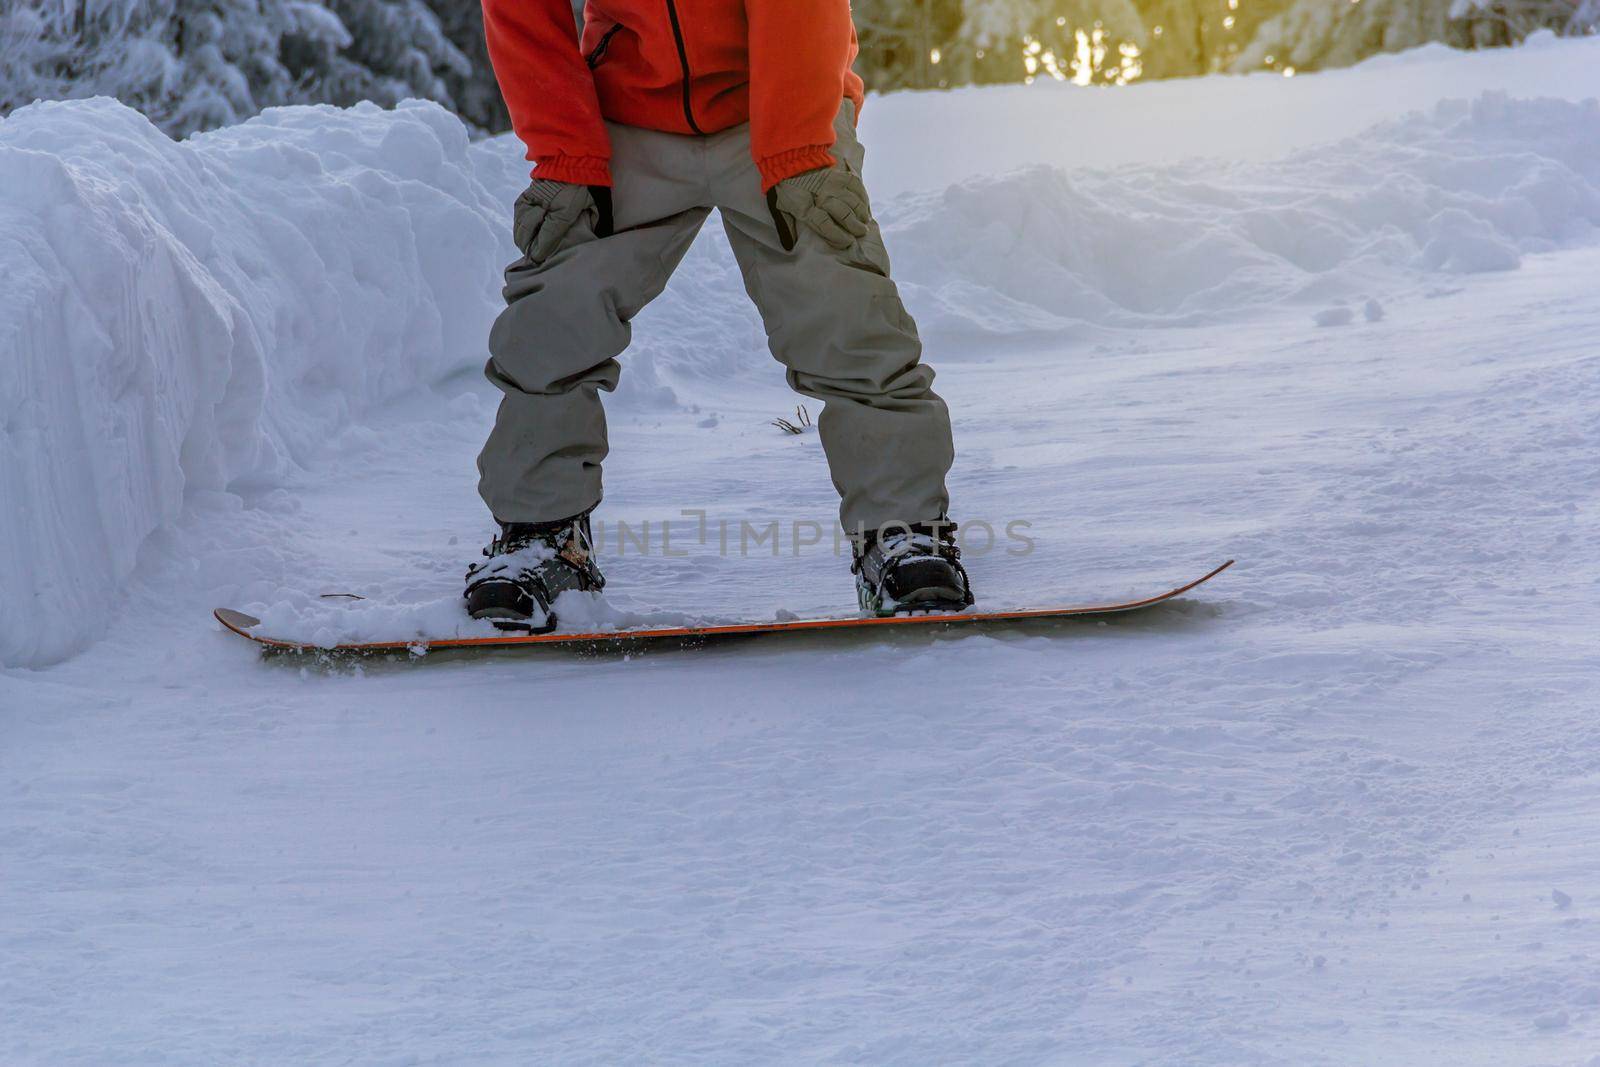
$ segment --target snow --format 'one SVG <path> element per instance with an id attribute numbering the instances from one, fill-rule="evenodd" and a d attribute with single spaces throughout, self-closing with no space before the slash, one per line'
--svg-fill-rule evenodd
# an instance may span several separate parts
<path id="1" fill-rule="evenodd" d="M 1595 94 L 1593 41 L 1536 33 L 1522 47 L 1463 54 L 1440 44 L 1372 58 L 1352 67 L 1287 78 L 1270 71 L 1229 78 L 1174 79 L 1138 84 L 1115 94 L 1045 79 L 1026 85 L 906 93 L 869 100 L 861 115 L 861 137 L 868 148 L 874 194 L 879 198 L 907 191 L 936 191 L 968 178 L 990 176 L 1041 163 L 1070 168 L 1178 162 L 1199 156 L 1240 162 L 1272 160 L 1292 151 L 1344 139 L 1406 112 L 1430 110 L 1440 102 L 1500 91 L 1527 98 L 1546 97 L 1580 100 Z"/>
<path id="2" fill-rule="evenodd" d="M 1599 309 L 1600 41 L 1469 56 L 1420 55 L 1291 81 L 1255 77 L 1026 98 L 1089 133 L 1166 109 L 1233 116 L 1202 162 L 1139 127 L 1106 158 L 962 154 L 877 204 L 957 424 L 956 516 L 1003 533 L 968 561 L 985 602 L 1113 598 L 1170 587 L 1231 556 L 1241 562 L 1193 597 L 1138 617 L 972 634 L 816 635 L 633 656 L 440 654 L 340 666 L 261 657 L 206 618 L 215 605 L 278 611 L 285 626 L 339 612 L 372 630 L 442 620 L 487 529 L 471 470 L 495 401 L 479 374 L 521 161 L 505 140 L 476 145 L 438 108 L 288 109 L 177 144 L 108 100 L 25 108 L 0 123 L 0 589 L 0 1058 L 9 1063 L 769 1061 L 1592 1064 L 1600 1033 L 1593 815 L 1599 796 Z M 830 538 L 796 548 L 836 507 L 816 438 L 768 425 L 794 408 L 713 226 L 638 327 L 614 413 L 602 555 L 610 585 L 590 618 L 803 616 L 849 609 L 851 579 Z M 1030 127 L 1016 89 L 958 93 L 937 125 L 920 95 L 871 102 L 868 177 L 910 173 L 958 135 L 980 145 Z M 719 525 L 779 523 L 781 544 L 716 552 Z M 1016 556 L 1002 531 L 1019 519 L 1036 547 Z M 650 552 L 619 536 L 650 521 Z"/>
<path id="3" fill-rule="evenodd" d="M 1074 175 L 1043 166 L 992 179 L 974 179 L 938 194 L 899 201 L 889 231 L 916 291 L 913 306 L 937 328 L 959 318 L 993 333 L 1048 326 L 1070 333 L 1082 323 L 1142 325 L 1228 321 L 1253 306 L 1296 300 L 1322 300 L 1408 284 L 1421 272 L 1472 273 L 1516 268 L 1521 254 L 1592 239 L 1600 218 L 1600 104 L 1513 100 L 1487 93 L 1469 105 L 1457 102 L 1370 129 L 1358 138 L 1304 150 L 1271 163 L 1226 165 L 1210 161 Z"/>
<path id="4" fill-rule="evenodd" d="M 105 603 L 126 585 L 146 537 L 178 516 L 187 493 L 265 490 L 371 408 L 481 358 L 501 263 L 514 253 L 504 232 L 505 199 L 484 185 L 460 123 L 436 106 L 279 109 L 232 128 L 176 144 L 126 107 L 105 99 L 23 108 L 0 124 L 0 268 L 12 282 L 1 297 L 5 374 L 0 377 L 0 419 L 5 431 L 0 496 L 25 503 L 0 513 L 0 584 L 29 606 L 0 616 L 0 664 L 44 664 L 81 650 L 106 629 Z"/>

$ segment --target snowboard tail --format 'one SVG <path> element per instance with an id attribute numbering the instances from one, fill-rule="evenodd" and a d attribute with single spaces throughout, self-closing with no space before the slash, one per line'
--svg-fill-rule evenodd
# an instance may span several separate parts
<path id="1" fill-rule="evenodd" d="M 214 616 L 225 628 L 268 649 L 289 652 L 344 654 L 394 653 L 463 648 L 493 649 L 539 645 L 594 649 L 631 643 L 678 642 L 702 642 L 724 637 L 880 627 L 929 626 L 977 626 L 1050 619 L 1118 614 L 1151 607 L 1177 598 L 1226 570 L 1235 561 L 1229 560 L 1199 578 L 1155 596 L 1122 602 L 1014 610 L 943 612 L 904 615 L 836 617 L 585 632 L 503 633 L 499 635 L 367 642 L 322 646 L 274 636 L 259 631 L 260 620 L 241 612 L 225 608 L 215 609 Z"/>

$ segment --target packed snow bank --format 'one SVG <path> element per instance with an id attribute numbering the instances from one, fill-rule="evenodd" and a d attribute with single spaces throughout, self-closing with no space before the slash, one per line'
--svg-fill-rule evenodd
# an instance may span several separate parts
<path id="1" fill-rule="evenodd" d="M 503 192 L 489 189 L 476 171 L 486 166 L 457 119 L 435 106 L 279 109 L 234 128 L 176 143 L 126 106 L 98 100 L 24 107 L 0 123 L 0 275 L 0 538 L 0 665 L 40 664 L 71 654 L 97 635 L 148 534 L 177 514 L 187 490 L 267 485 L 362 410 L 479 359 L 498 297 L 500 267 L 511 257 Z"/>
<path id="2" fill-rule="evenodd" d="M 1434 272 L 1468 273 L 1516 268 L 1522 255 L 1591 239 L 1600 223 L 1600 103 L 1512 99 L 1497 92 L 1381 125 L 1356 138 L 1310 149 L 1271 163 L 1229 164 L 1207 161 L 1074 174 L 1045 167 L 963 183 L 938 194 L 905 198 L 888 211 L 889 244 L 925 332 L 1005 333 L 1069 328 L 1079 321 L 1123 327 L 1221 322 L 1253 307 L 1286 301 L 1318 303 L 1370 297 L 1375 288 Z"/>

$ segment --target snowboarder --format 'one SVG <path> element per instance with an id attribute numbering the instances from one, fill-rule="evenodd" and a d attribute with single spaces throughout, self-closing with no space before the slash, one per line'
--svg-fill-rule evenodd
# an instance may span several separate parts
<path id="1" fill-rule="evenodd" d="M 486 375 L 504 394 L 479 462 L 480 492 L 501 530 L 466 576 L 469 614 L 510 628 L 553 629 L 552 601 L 563 591 L 601 589 L 588 517 L 601 498 L 601 466 L 609 447 L 599 391 L 615 389 L 632 318 L 662 290 L 712 208 L 717 208 L 750 297 L 793 389 L 824 402 L 818 426 L 852 550 L 859 600 L 866 611 L 961 608 L 973 602 L 947 513 L 945 476 L 954 458 L 949 417 L 890 273 L 889 260 L 862 181 L 863 150 L 854 132 L 864 85 L 850 67 L 858 48 L 847 0 L 588 0 L 580 35 L 568 0 L 483 0 L 489 54 L 517 133 L 535 165 L 531 184 L 514 205 L 514 238 L 523 255 L 506 270 L 505 308 L 492 328 Z"/>

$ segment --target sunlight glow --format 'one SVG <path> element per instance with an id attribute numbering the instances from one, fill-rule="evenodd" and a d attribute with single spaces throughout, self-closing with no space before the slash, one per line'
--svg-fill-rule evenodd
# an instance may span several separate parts
<path id="1" fill-rule="evenodd" d="M 1102 26 L 1088 31 L 1076 30 L 1074 55 L 1063 70 L 1054 52 L 1045 52 L 1040 61 L 1053 78 L 1082 86 L 1097 84 L 1125 85 L 1140 78 L 1143 72 L 1141 49 L 1133 42 L 1117 42 L 1113 55 L 1111 41 Z"/>
<path id="2" fill-rule="evenodd" d="M 1135 42 L 1117 39 L 1101 20 L 1095 20 L 1089 27 L 1072 29 L 1064 50 L 1059 51 L 1044 39 L 1030 34 L 1023 34 L 1021 52 L 1024 84 L 1031 84 L 1041 75 L 1058 82 L 1069 82 L 1081 86 L 1104 85 L 1126 85 L 1143 77 L 1143 49 Z M 928 52 L 931 65 L 941 64 L 943 51 L 935 47 Z M 1053 20 L 1058 27 L 1070 26 L 1067 16 L 1058 16 Z M 1154 36 L 1161 37 L 1165 29 L 1156 24 L 1151 28 Z M 977 48 L 973 53 L 977 59 L 984 59 L 985 49 Z M 1240 0 L 1225 0 L 1231 8 L 1237 8 Z"/>

